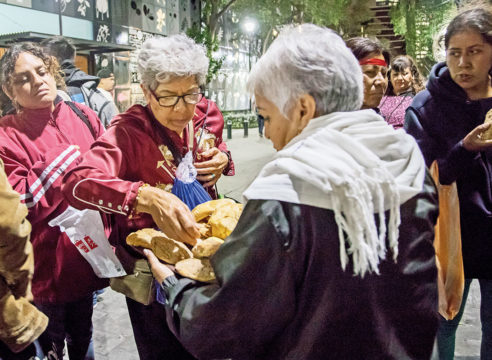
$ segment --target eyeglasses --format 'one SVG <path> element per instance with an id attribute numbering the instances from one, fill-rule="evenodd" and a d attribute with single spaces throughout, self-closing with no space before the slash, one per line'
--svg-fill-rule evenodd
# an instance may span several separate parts
<path id="1" fill-rule="evenodd" d="M 176 105 L 179 101 L 182 98 L 185 103 L 188 104 L 194 105 L 198 103 L 202 99 L 203 95 L 203 93 L 195 93 L 182 95 L 180 96 L 176 95 L 166 96 L 162 96 L 158 97 L 152 90 L 151 92 L 158 102 L 160 106 L 167 107 L 172 107 Z"/>

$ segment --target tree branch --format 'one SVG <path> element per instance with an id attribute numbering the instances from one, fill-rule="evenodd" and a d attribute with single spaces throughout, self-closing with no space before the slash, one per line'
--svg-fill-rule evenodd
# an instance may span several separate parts
<path id="1" fill-rule="evenodd" d="M 229 0 L 229 1 L 219 13 L 218 11 L 217 18 L 218 20 L 230 7 L 235 1 L 236 3 L 236 0 Z"/>

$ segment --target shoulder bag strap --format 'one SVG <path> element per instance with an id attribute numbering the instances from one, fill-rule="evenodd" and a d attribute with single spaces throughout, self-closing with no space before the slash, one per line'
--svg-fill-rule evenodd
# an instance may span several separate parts
<path id="1" fill-rule="evenodd" d="M 65 102 L 71 109 L 85 124 L 89 129 L 94 139 L 96 139 L 97 138 L 94 130 L 86 114 L 81 111 L 73 102 L 69 101 L 65 101 Z"/>

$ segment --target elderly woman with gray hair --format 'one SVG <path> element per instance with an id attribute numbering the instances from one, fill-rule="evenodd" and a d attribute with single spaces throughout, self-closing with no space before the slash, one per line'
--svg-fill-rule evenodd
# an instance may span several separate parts
<path id="1" fill-rule="evenodd" d="M 141 77 L 141 87 L 147 102 L 147 106 L 135 105 L 113 119 L 111 125 L 84 156 L 80 164 L 65 176 L 63 191 L 70 203 L 77 208 L 89 208 L 114 214 L 115 223 L 110 240 L 115 244 L 117 255 L 128 273 L 132 273 L 137 266 L 137 259 L 146 259 L 137 249 L 126 244 L 125 239 L 129 233 L 142 228 L 159 228 L 172 238 L 194 245 L 200 235 L 195 220 L 187 206 L 170 192 L 175 176 L 177 165 L 189 150 L 196 156 L 197 178 L 206 188 L 212 186 L 222 173 L 226 173 L 231 166 L 230 155 L 221 140 L 222 127 L 218 126 L 214 145 L 206 150 L 199 140 L 199 133 L 203 132 L 204 127 L 195 128 L 193 122 L 196 107 L 203 97 L 200 88 L 204 83 L 208 68 L 208 59 L 203 47 L 184 35 L 175 35 L 166 38 L 150 39 L 143 44 L 138 59 L 138 70 Z M 181 346 L 167 327 L 164 308 L 156 303 L 137 302 L 137 297 L 125 293 L 131 321 L 140 358 L 145 360 L 182 359 L 193 358 Z"/>
<path id="2" fill-rule="evenodd" d="M 265 135 L 278 151 L 273 160 L 267 164 L 244 194 L 247 201 L 238 225 L 211 260 L 218 281 L 212 284 L 197 283 L 187 279 L 177 279 L 169 268 L 159 263 L 151 251 L 146 251 L 154 274 L 165 292 L 168 321 L 184 346 L 199 359 L 430 359 L 437 327 L 437 291 L 435 257 L 432 241 L 437 214 L 437 195 L 416 142 L 402 131 L 396 131 L 372 110 L 360 110 L 363 97 L 362 73 L 357 61 L 340 37 L 330 30 L 306 24 L 283 31 L 251 71 L 248 87 L 255 96 L 258 111 L 265 119 Z"/>

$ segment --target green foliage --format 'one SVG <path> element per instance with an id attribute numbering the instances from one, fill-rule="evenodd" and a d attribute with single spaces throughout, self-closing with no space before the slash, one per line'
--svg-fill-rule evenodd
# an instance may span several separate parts
<path id="1" fill-rule="evenodd" d="M 187 30 L 187 35 L 198 43 L 202 44 L 205 46 L 210 63 L 209 62 L 209 67 L 206 82 L 209 83 L 214 76 L 218 73 L 221 68 L 224 61 L 224 57 L 217 58 L 212 55 L 219 49 L 219 41 L 214 37 L 212 35 L 208 27 L 199 28 L 195 26 Z"/>
<path id="2" fill-rule="evenodd" d="M 258 127 L 256 114 L 249 111 L 236 111 L 232 112 L 223 112 L 224 122 L 226 125 L 230 123 L 233 129 L 243 128 L 243 123 L 247 121 L 249 129 L 250 128 Z"/>
<path id="3" fill-rule="evenodd" d="M 454 1 L 444 0 L 400 0 L 397 5 L 392 8 L 390 14 L 391 20 L 396 34 L 404 36 L 406 43 L 406 52 L 416 60 L 421 70 L 427 74 L 436 61 L 432 52 L 434 40 L 445 24 L 446 20 L 455 9 Z"/>
<path id="4" fill-rule="evenodd" d="M 233 9 L 240 19 L 250 16 L 257 19 L 260 27 L 257 35 L 263 40 L 264 47 L 263 52 L 274 38 L 275 34 L 279 32 L 284 25 L 291 24 L 312 23 L 334 29 L 343 36 L 350 36 L 359 35 L 361 22 L 369 20 L 372 15 L 369 9 L 373 2 L 369 0 L 257 0 L 253 1 L 247 0 L 237 0 L 234 5 Z"/>

